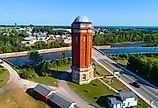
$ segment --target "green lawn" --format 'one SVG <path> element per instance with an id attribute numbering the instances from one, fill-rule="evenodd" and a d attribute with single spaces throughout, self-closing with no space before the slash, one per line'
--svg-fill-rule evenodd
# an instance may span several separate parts
<path id="1" fill-rule="evenodd" d="M 130 91 L 126 86 L 117 79 L 115 78 L 112 79 L 112 84 L 109 86 L 113 86 L 112 87 L 118 90 L 126 91 Z M 142 100 L 143 99 L 138 98 L 138 104 L 136 108 L 146 108 L 150 106 Z M 97 70 L 99 74 L 102 74 L 104 72 L 105 75 L 108 75 L 109 72 L 104 69 L 104 68 L 99 65 L 98 65 L 96 69 L 96 72 Z M 104 79 L 102 80 L 106 82 L 106 78 L 102 78 Z"/>
<path id="2" fill-rule="evenodd" d="M 112 75 L 110 73 L 101 66 L 97 64 L 94 66 L 96 66 L 95 75 L 96 77 L 101 76 Z"/>
<path id="3" fill-rule="evenodd" d="M 83 85 L 79 85 L 71 82 L 68 82 L 68 85 L 78 94 L 84 99 L 90 102 L 91 104 L 97 106 L 95 107 L 106 108 L 104 107 L 108 108 L 107 105 L 108 107 L 107 102 L 107 97 L 115 94 L 115 92 L 114 92 L 111 90 L 110 90 L 98 80 L 95 80 L 91 82 L 91 83 Z"/>
<path id="4" fill-rule="evenodd" d="M 128 60 L 115 60 L 115 62 L 116 62 L 123 66 L 127 66 Z"/>
<path id="5" fill-rule="evenodd" d="M 115 78 L 113 78 L 112 81 L 113 82 L 109 85 L 111 86 L 119 91 L 119 90 L 124 91 L 130 91 L 126 86 L 117 79 Z M 105 81 L 105 78 L 104 79 Z"/>
<path id="6" fill-rule="evenodd" d="M 35 99 L 33 98 L 24 91 L 24 89 L 15 87 L 13 90 L 7 90 L 1 93 L 0 96 L 0 108 L 50 108 L 50 106 L 49 106 L 43 102 Z"/>
<path id="7" fill-rule="evenodd" d="M 52 67 L 48 69 L 53 70 L 55 70 L 58 71 L 56 70 L 61 71 L 66 71 L 71 69 L 70 66 L 71 65 L 61 65 L 63 66 L 59 66 L 58 68 L 56 67 Z"/>
<path id="8" fill-rule="evenodd" d="M 136 108 L 149 108 L 151 107 L 140 98 L 138 98 L 138 106 L 137 104 Z"/>
<path id="9" fill-rule="evenodd" d="M 0 69 L 0 88 L 4 86 L 6 84 L 9 79 L 9 72 L 8 71 L 4 69 Z"/>
<path id="10" fill-rule="evenodd" d="M 108 106 L 106 102 L 107 102 L 107 97 L 113 95 L 115 95 L 115 92 L 111 90 L 110 90 L 98 80 L 96 80 L 92 81 L 90 84 L 84 85 L 80 85 L 70 82 L 68 82 L 68 85 L 78 94 L 84 99 L 91 103 L 93 105 L 100 108 L 104 107 L 109 108 L 106 106 Z M 113 78 L 113 84 L 112 82 L 111 86 L 118 90 L 126 91 L 130 91 L 127 87 L 115 78 Z M 112 75 L 102 67 L 100 65 L 96 64 L 96 72 L 95 76 L 101 76 Z M 138 100 L 138 104 L 136 108 L 147 108 L 148 106 L 144 101 L 139 98 Z M 103 81 L 105 81 L 106 80 L 104 76 Z"/>
<path id="11" fill-rule="evenodd" d="M 144 41 L 132 42 L 128 41 L 126 42 L 121 42 L 113 43 L 109 43 L 112 45 L 117 44 L 115 45 L 120 44 L 135 44 L 140 43 L 144 43 Z"/>
<path id="12" fill-rule="evenodd" d="M 35 82 L 48 85 L 52 86 L 56 86 L 57 88 L 58 84 L 58 80 L 55 78 L 47 76 L 43 76 L 45 77 L 33 77 L 31 80 Z"/>
<path id="13" fill-rule="evenodd" d="M 57 71 L 57 67 L 53 67 L 49 68 L 49 70 L 47 71 L 49 71 L 51 75 L 45 76 L 41 77 L 43 76 L 36 76 L 31 78 L 30 80 L 34 81 L 35 82 L 48 85 L 52 86 L 56 86 L 57 88 L 58 84 L 58 80 L 61 74 L 66 71 L 69 70 L 70 70 L 70 66 L 68 65 L 61 65 L 63 66 L 59 66 Z M 24 72 L 19 70 L 21 69 L 16 69 L 16 71 L 20 74 L 22 72 Z"/>

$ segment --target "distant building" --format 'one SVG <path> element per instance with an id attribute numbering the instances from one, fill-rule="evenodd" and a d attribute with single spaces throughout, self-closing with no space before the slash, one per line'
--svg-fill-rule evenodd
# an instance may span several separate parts
<path id="1" fill-rule="evenodd" d="M 113 97 L 108 97 L 108 104 L 110 108 L 125 108 L 135 106 L 137 105 L 137 100 L 138 100 L 136 95 L 132 92 L 119 92 L 121 93 L 117 93 L 117 95 Z"/>
<path id="2" fill-rule="evenodd" d="M 30 46 L 34 45 L 34 43 L 38 41 L 36 38 L 37 37 L 26 37 L 22 39 L 24 40 L 21 42 L 21 43 L 25 45 L 26 46 Z"/>
<path id="3" fill-rule="evenodd" d="M 44 85 L 40 84 L 39 84 L 33 89 L 34 91 L 36 99 L 37 98 L 41 100 L 50 105 L 51 105 L 52 108 L 77 108 L 76 103 L 73 101 L 60 94 L 56 91 Z"/>

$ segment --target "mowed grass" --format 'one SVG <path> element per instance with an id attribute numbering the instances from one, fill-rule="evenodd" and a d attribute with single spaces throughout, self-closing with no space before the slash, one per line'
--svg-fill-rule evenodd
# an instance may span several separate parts
<path id="1" fill-rule="evenodd" d="M 98 64 L 96 64 L 96 72 L 95 76 L 104 76 L 104 78 L 102 78 L 103 81 L 107 83 L 108 78 L 107 80 L 106 77 L 107 76 L 111 75 L 108 71 Z M 126 91 L 129 91 L 129 89 L 123 84 L 119 81 L 117 80 L 119 79 L 113 78 L 112 81 L 113 82 L 109 85 L 118 90 Z"/>
<path id="2" fill-rule="evenodd" d="M 112 75 L 110 73 L 101 66 L 97 64 L 95 65 L 96 69 L 95 74 L 96 77 L 101 76 Z"/>
<path id="3" fill-rule="evenodd" d="M 63 65 L 58 67 L 54 67 L 48 68 L 51 70 L 62 71 L 66 71 L 71 69 L 70 66 L 71 65 Z"/>
<path id="4" fill-rule="evenodd" d="M 112 81 L 113 82 L 109 85 L 111 86 L 119 91 L 119 90 L 124 91 L 131 91 L 127 88 L 129 87 L 127 87 L 117 79 L 115 78 L 113 78 Z"/>
<path id="5" fill-rule="evenodd" d="M 104 107 L 108 108 L 107 101 L 107 97 L 115 94 L 115 92 L 114 92 L 111 90 L 110 90 L 98 80 L 93 80 L 92 82 L 88 84 L 80 85 L 70 82 L 68 82 L 68 85 L 78 94 L 84 99 L 86 100 L 93 105 L 100 108 L 106 108 Z"/>
<path id="6" fill-rule="evenodd" d="M 0 69 L 0 88 L 4 86 L 7 82 L 9 79 L 9 72 L 5 69 Z"/>
<path id="7" fill-rule="evenodd" d="M 57 70 L 57 67 L 53 67 L 49 68 L 49 70 L 51 74 L 52 75 L 44 76 L 32 77 L 30 80 L 35 82 L 48 85 L 58 87 L 58 82 L 60 75 L 64 72 L 68 70 L 70 70 L 70 66 L 68 65 L 61 65 L 63 66 L 59 66 Z"/>
<path id="8" fill-rule="evenodd" d="M 113 78 L 112 81 L 113 82 L 109 85 L 111 86 L 117 90 L 126 91 L 130 91 L 130 89 L 117 79 L 115 78 Z M 111 75 L 108 71 L 103 68 L 103 67 L 99 65 L 97 66 L 96 67 L 96 71 L 100 74 L 98 75 L 103 75 L 104 72 L 104 75 Z M 137 104 L 136 108 L 147 108 L 150 106 L 148 104 L 144 102 L 141 98 L 138 97 L 138 106 Z M 106 82 L 107 81 L 105 77 L 102 79 L 102 80 Z"/>
<path id="9" fill-rule="evenodd" d="M 127 66 L 128 60 L 115 60 L 116 62 L 123 66 Z"/>
<path id="10" fill-rule="evenodd" d="M 19 88 L 14 88 L 14 90 L 7 90 L 1 93 L 0 96 L 0 108 L 50 108 L 50 106 L 49 106 L 43 102 L 41 101 L 36 100 L 29 95 L 23 90 L 25 89 Z"/>
<path id="11" fill-rule="evenodd" d="M 57 88 L 58 84 L 58 80 L 55 78 L 47 76 L 43 76 L 45 77 L 33 77 L 31 80 L 35 82 L 48 85 L 52 86 L 56 86 Z"/>
<path id="12" fill-rule="evenodd" d="M 136 107 L 137 108 L 149 108 L 151 107 L 140 98 L 138 98 L 138 103 Z"/>
<path id="13" fill-rule="evenodd" d="M 116 93 L 114 91 L 110 90 L 109 89 L 108 87 L 104 85 L 98 80 L 95 80 L 90 83 L 85 85 L 80 85 L 70 82 L 68 82 L 68 85 L 78 94 L 84 99 L 86 100 L 93 105 L 99 108 L 108 108 L 107 99 L 107 97 L 112 96 L 114 96 Z M 118 80 L 115 78 L 113 78 L 113 84 L 112 82 L 111 86 L 118 90 L 126 91 L 130 91 L 127 87 Z M 96 65 L 96 72 L 95 76 L 104 76 L 103 80 L 105 80 L 105 76 L 107 75 L 111 75 L 110 73 L 101 66 L 97 64 Z M 146 108 L 150 106 L 146 104 L 143 100 L 139 98 L 138 101 L 138 106 L 137 104 L 136 108 Z"/>

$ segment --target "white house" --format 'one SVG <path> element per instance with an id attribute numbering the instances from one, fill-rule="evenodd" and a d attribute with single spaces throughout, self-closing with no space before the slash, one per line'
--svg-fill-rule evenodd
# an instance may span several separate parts
<path id="1" fill-rule="evenodd" d="M 136 106 L 137 104 L 137 96 L 132 92 L 119 92 L 121 93 L 117 93 L 117 95 L 113 97 L 108 97 L 108 104 L 110 108 L 125 108 L 133 106 Z"/>

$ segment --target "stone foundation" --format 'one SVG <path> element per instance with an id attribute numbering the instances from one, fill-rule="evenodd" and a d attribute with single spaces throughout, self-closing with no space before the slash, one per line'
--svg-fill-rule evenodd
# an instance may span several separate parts
<path id="1" fill-rule="evenodd" d="M 72 67 L 72 81 L 79 84 L 86 84 L 93 80 L 94 78 L 94 69 L 92 65 L 90 67 L 86 68 L 78 68 Z"/>

